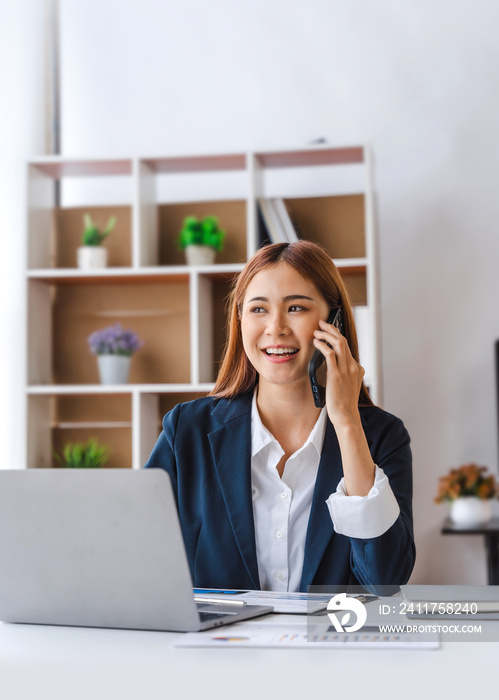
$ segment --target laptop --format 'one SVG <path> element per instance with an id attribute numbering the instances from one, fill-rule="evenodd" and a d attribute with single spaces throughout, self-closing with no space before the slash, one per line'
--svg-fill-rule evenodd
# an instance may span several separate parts
<path id="1" fill-rule="evenodd" d="M 95 469 L 32 469 L 28 470 L 0 470 L 0 620 L 7 622 L 167 631 L 197 631 L 228 624 L 272 612 L 269 606 L 196 603 L 170 478 L 165 470 Z"/>

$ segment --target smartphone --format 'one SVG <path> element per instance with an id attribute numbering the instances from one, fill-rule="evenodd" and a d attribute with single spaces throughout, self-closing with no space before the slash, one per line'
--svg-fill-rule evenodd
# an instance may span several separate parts
<path id="1" fill-rule="evenodd" d="M 317 348 L 314 352 L 309 364 L 308 370 L 315 406 L 321 408 L 325 405 L 326 395 L 326 367 L 324 355 Z M 333 325 L 343 334 L 342 309 L 341 307 L 332 309 L 326 322 Z"/>

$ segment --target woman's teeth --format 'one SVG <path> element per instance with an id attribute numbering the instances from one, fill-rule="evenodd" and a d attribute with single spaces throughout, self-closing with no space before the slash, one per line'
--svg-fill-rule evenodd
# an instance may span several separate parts
<path id="1" fill-rule="evenodd" d="M 298 349 L 288 348 L 266 348 L 264 352 L 268 355 L 292 355 L 298 352 Z"/>

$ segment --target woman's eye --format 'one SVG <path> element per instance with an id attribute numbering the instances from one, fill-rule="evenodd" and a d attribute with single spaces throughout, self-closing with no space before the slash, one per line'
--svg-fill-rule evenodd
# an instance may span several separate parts
<path id="1" fill-rule="evenodd" d="M 300 305 L 293 305 L 289 307 L 288 312 L 293 312 L 291 313 L 297 312 L 306 311 L 305 307 L 304 307 Z M 250 312 L 259 314 L 260 313 L 267 313 L 267 309 L 264 307 L 255 306 L 250 309 Z"/>

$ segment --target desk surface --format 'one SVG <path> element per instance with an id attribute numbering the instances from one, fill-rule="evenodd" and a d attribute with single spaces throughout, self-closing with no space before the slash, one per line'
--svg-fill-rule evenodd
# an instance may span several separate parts
<path id="1" fill-rule="evenodd" d="M 252 700 L 272 698 L 279 700 L 302 700 L 326 697 L 419 700 L 426 695 L 432 697 L 451 694 L 454 700 L 466 699 L 490 692 L 490 684 L 499 656 L 499 643 L 446 643 L 438 650 L 405 650 L 233 649 L 174 649 L 173 644 L 180 634 L 171 633 L 22 625 L 0 623 L 0 697 L 10 700 L 102 700 L 166 700 L 226 700 Z"/>

